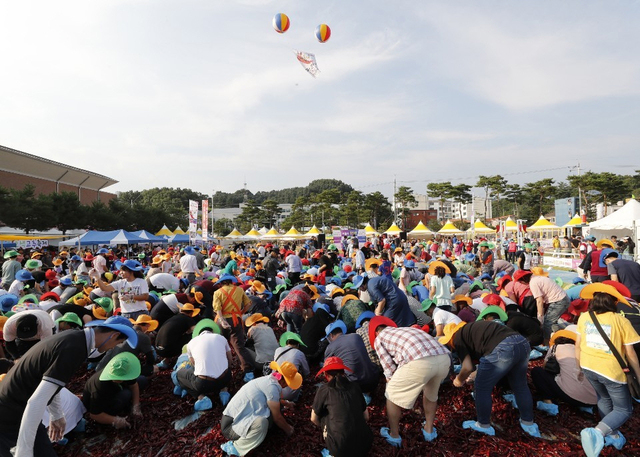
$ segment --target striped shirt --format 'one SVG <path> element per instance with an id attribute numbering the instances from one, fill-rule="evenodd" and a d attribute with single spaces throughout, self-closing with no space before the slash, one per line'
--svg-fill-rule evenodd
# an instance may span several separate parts
<path id="1" fill-rule="evenodd" d="M 386 379 L 389 380 L 397 369 L 411 361 L 427 357 L 448 354 L 448 349 L 439 343 L 436 339 L 425 332 L 419 329 L 408 327 L 386 327 L 377 336 L 374 343 L 374 346 L 380 360 Z"/>

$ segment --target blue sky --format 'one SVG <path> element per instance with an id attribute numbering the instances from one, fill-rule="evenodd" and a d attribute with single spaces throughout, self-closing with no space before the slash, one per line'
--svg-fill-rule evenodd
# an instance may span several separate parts
<path id="1" fill-rule="evenodd" d="M 393 178 L 423 194 L 429 181 L 450 180 L 474 184 L 478 175 L 503 174 L 511 182 L 523 183 L 549 177 L 564 179 L 578 162 L 584 170 L 630 173 L 640 168 L 640 1 L 395 1 L 372 0 L 365 2 L 327 1 L 71 0 L 63 2 L 38 1 L 4 2 L 0 15 L 0 52 L 3 64 L 0 80 L 0 144 L 105 174 L 120 181 L 111 191 L 147 188 L 157 186 L 186 187 L 205 193 L 239 190 L 245 179 L 251 192 L 303 185 L 317 178 L 339 178 L 366 192 L 379 190 L 390 196 Z M 292 48 L 315 53 L 321 73 L 315 80 L 296 61 Z M 290 30 L 281 36 L 272 29 L 272 16 L 281 11 L 291 19 Z M 313 31 L 320 22 L 330 25 L 333 34 L 327 43 L 317 43 Z"/>

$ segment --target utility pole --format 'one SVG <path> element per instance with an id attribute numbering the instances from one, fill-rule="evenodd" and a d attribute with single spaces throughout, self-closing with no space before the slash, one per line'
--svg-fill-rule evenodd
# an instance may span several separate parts
<path id="1" fill-rule="evenodd" d="M 397 211 L 396 192 L 397 192 L 396 187 L 396 177 L 394 174 L 394 182 L 393 201 L 394 215 L 394 219 L 393 223 L 395 224 L 397 220 Z"/>
<path id="2" fill-rule="evenodd" d="M 212 190 L 211 201 L 211 229 L 210 231 L 213 235 L 214 231 L 214 200 L 215 190 Z"/>

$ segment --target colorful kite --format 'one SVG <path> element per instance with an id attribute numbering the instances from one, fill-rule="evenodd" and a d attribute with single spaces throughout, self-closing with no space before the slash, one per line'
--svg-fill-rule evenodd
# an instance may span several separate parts
<path id="1" fill-rule="evenodd" d="M 300 51 L 294 50 L 293 51 L 296 55 L 298 60 L 306 71 L 315 78 L 320 71 L 318 67 L 316 61 L 315 56 L 316 55 Z"/>

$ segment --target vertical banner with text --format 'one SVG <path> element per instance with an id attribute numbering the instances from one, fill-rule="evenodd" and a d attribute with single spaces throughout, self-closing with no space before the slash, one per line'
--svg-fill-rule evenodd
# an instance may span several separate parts
<path id="1" fill-rule="evenodd" d="M 208 243 L 208 200 L 202 200 L 202 221 L 201 219 L 202 233 L 203 243 L 206 244 Z"/>
<path id="2" fill-rule="evenodd" d="M 189 239 L 191 244 L 194 244 L 197 236 L 197 231 L 198 213 L 199 205 L 197 201 L 189 200 Z"/>

